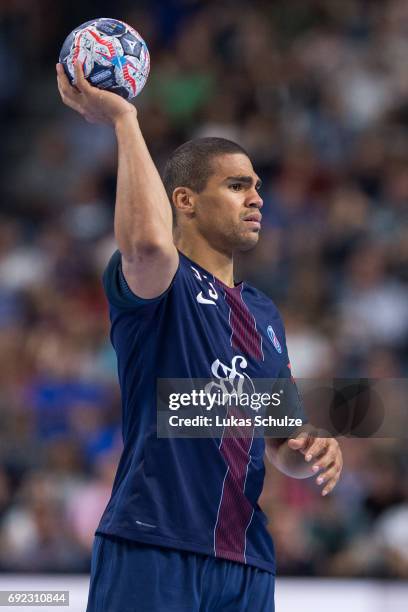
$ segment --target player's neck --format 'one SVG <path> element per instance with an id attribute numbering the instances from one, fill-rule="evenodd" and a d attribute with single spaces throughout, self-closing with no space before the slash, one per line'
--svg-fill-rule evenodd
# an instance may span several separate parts
<path id="1" fill-rule="evenodd" d="M 212 274 L 226 285 L 230 287 L 234 287 L 233 260 L 233 256 L 219 251 L 213 248 L 206 242 L 197 238 L 193 242 L 181 236 L 177 236 L 175 243 L 177 248 L 187 257 Z"/>

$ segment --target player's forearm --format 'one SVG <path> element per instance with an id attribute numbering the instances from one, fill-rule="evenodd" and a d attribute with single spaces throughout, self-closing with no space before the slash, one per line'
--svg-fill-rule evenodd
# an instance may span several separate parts
<path id="1" fill-rule="evenodd" d="M 268 439 L 266 442 L 266 455 L 273 465 L 280 471 L 288 476 L 299 479 L 304 479 L 314 475 L 311 465 L 305 461 L 305 457 L 297 451 L 291 449 L 288 445 L 287 440 L 277 445 L 277 441 L 273 439 Z"/>
<path id="2" fill-rule="evenodd" d="M 172 211 L 162 181 L 149 153 L 139 126 L 136 114 L 130 113 L 120 118 L 115 124 L 115 128 L 118 144 L 118 167 L 115 221 L 115 235 L 120 251 L 130 259 L 139 253 L 172 244 Z"/>

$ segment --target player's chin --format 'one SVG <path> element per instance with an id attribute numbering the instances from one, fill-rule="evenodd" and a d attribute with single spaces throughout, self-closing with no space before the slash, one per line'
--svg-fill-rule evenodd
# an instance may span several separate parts
<path id="1" fill-rule="evenodd" d="M 255 247 L 258 242 L 259 238 L 259 231 L 250 230 L 252 231 L 246 232 L 240 235 L 239 245 L 238 243 L 235 249 L 242 252 L 250 250 Z"/>

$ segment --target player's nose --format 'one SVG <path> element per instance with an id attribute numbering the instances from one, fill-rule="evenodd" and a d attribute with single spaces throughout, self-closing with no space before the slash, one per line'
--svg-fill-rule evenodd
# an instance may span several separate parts
<path id="1" fill-rule="evenodd" d="M 252 194 L 251 194 L 247 201 L 246 206 L 249 208 L 255 208 L 259 210 L 263 207 L 263 201 L 258 192 L 256 191 Z"/>

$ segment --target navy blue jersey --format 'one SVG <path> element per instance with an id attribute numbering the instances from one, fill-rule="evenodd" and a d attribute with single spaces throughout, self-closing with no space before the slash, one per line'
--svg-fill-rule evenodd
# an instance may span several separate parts
<path id="1" fill-rule="evenodd" d="M 181 253 L 178 269 L 168 290 L 155 299 L 142 299 L 135 296 L 127 286 L 122 273 L 120 252 L 115 252 L 104 274 L 104 288 L 110 304 L 111 340 L 117 355 L 119 380 L 122 394 L 124 447 L 113 487 L 112 495 L 98 528 L 98 533 L 111 534 L 145 543 L 195 552 L 253 565 L 271 572 L 275 572 L 274 545 L 266 528 L 266 518 L 257 504 L 264 482 L 264 442 L 263 438 L 183 439 L 157 438 L 156 381 L 160 378 L 207 378 L 243 375 L 253 378 L 287 378 L 291 376 L 283 323 L 273 302 L 259 291 L 244 282 L 230 289 L 207 271 Z"/>

